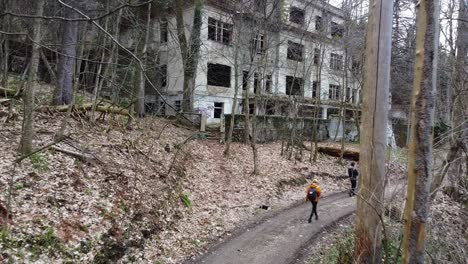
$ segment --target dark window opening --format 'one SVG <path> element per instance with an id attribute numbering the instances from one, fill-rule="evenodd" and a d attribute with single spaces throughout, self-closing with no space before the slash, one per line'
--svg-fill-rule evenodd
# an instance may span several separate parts
<path id="1" fill-rule="evenodd" d="M 304 79 L 291 76 L 286 76 L 286 94 L 289 95 L 293 95 L 302 96 L 302 90 L 303 80 Z"/>
<path id="2" fill-rule="evenodd" d="M 229 45 L 231 41 L 233 28 L 232 24 L 225 23 L 214 19 L 212 18 L 208 18 L 208 39 L 228 45 Z"/>
<path id="3" fill-rule="evenodd" d="M 321 50 L 317 48 L 314 49 L 314 54 L 313 61 L 314 65 L 318 65 L 320 64 Z"/>
<path id="4" fill-rule="evenodd" d="M 265 108 L 265 114 L 268 115 L 274 115 L 275 113 L 275 104 L 271 102 L 267 102 Z"/>
<path id="5" fill-rule="evenodd" d="M 343 66 L 343 56 L 339 55 L 335 53 L 331 53 L 330 62 L 330 68 L 334 70 L 341 70 Z"/>
<path id="6" fill-rule="evenodd" d="M 300 61 L 304 60 L 303 59 L 303 45 L 290 41 L 288 41 L 287 58 L 291 60 Z"/>
<path id="7" fill-rule="evenodd" d="M 328 96 L 329 100 L 340 100 L 340 87 L 341 86 L 337 85 L 330 84 L 329 87 L 329 92 Z"/>
<path id="8" fill-rule="evenodd" d="M 315 25 L 315 29 L 318 31 L 322 31 L 324 29 L 323 25 L 323 21 L 321 16 L 316 16 Z"/>
<path id="9" fill-rule="evenodd" d="M 160 24 L 160 42 L 162 43 L 166 43 L 168 40 L 168 25 L 167 21 L 162 21 Z"/>
<path id="10" fill-rule="evenodd" d="M 252 115 L 254 114 L 255 108 L 255 104 L 254 103 L 250 103 L 249 106 L 249 114 Z"/>
<path id="11" fill-rule="evenodd" d="M 301 9 L 296 7 L 291 7 L 290 12 L 290 14 L 289 21 L 294 23 L 302 25 L 304 22 L 305 14 L 304 10 Z"/>
<path id="12" fill-rule="evenodd" d="M 242 86 L 243 90 L 247 90 L 248 88 L 249 76 L 249 72 L 247 71 L 243 71 L 243 81 Z"/>
<path id="13" fill-rule="evenodd" d="M 176 100 L 174 103 L 174 107 L 176 112 L 180 112 L 181 110 L 181 102 L 180 100 Z"/>
<path id="14" fill-rule="evenodd" d="M 343 37 L 344 31 L 344 27 L 338 23 L 332 22 L 331 25 L 331 36 L 334 37 L 339 37 L 339 38 Z"/>
<path id="15" fill-rule="evenodd" d="M 221 115 L 225 112 L 223 111 L 224 109 L 224 103 L 220 102 L 215 102 L 214 105 L 214 118 L 221 118 Z"/>
<path id="16" fill-rule="evenodd" d="M 208 64 L 207 81 L 208 85 L 226 87 L 230 88 L 231 78 L 231 67 L 225 65 L 219 64 L 215 64 L 210 63 Z"/>
<path id="17" fill-rule="evenodd" d="M 359 73 L 360 71 L 360 62 L 356 60 L 353 60 L 352 63 L 351 67 L 351 71 L 355 73 Z"/>
<path id="18" fill-rule="evenodd" d="M 265 92 L 268 93 L 272 93 L 272 76 L 270 75 L 266 75 L 265 84 Z"/>
<path id="19" fill-rule="evenodd" d="M 243 81 L 242 86 L 243 90 L 247 90 L 248 88 L 249 76 L 249 72 L 247 71 L 243 71 Z"/>
<path id="20" fill-rule="evenodd" d="M 259 87 L 260 87 L 261 81 L 259 77 L 259 74 L 258 73 L 254 73 L 254 93 L 257 94 L 257 92 L 260 93 L 260 91 L 258 91 Z"/>
<path id="21" fill-rule="evenodd" d="M 160 87 L 166 87 L 167 85 L 167 65 L 162 65 L 159 67 L 159 71 L 158 75 Z"/>
<path id="22" fill-rule="evenodd" d="M 313 81 L 312 88 L 312 98 L 316 98 L 318 96 L 319 90 L 318 92 L 319 87 L 319 83 L 317 81 Z"/>

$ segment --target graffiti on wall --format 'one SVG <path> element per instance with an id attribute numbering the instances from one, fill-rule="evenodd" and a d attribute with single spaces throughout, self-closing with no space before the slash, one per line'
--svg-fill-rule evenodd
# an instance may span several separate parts
<path id="1" fill-rule="evenodd" d="M 207 117 L 208 118 L 212 118 L 212 114 L 213 112 L 214 106 L 210 105 L 202 107 L 196 107 L 194 110 L 194 111 Z"/>

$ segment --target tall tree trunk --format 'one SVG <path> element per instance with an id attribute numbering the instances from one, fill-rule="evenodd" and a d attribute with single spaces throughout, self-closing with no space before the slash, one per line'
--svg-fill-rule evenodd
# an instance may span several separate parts
<path id="1" fill-rule="evenodd" d="M 68 104 L 71 102 L 73 90 L 74 69 L 76 57 L 76 48 L 78 37 L 78 22 L 63 21 L 63 25 L 62 38 L 61 53 L 58 68 L 58 76 L 57 85 L 52 103 L 56 105 Z M 65 17 L 70 19 L 77 18 L 77 13 L 70 8 L 64 7 Z M 69 0 L 65 2 L 75 6 L 79 3 L 75 1 Z"/>
<path id="2" fill-rule="evenodd" d="M 9 53 L 9 39 L 7 35 L 3 35 L 0 39 L 0 49 L 2 52 L 0 58 L 0 71 L 0 75 L 1 82 L 0 80 L 0 85 L 5 88 L 8 88 L 8 75 Z M 4 30 L 8 32 L 10 29 L 10 16 L 5 16 L 0 20 L 2 23 L 0 27 Z M 5 0 L 0 3 L 0 7 L 4 10 L 7 11 L 9 7 L 9 0 Z"/>
<path id="3" fill-rule="evenodd" d="M 176 16 L 177 32 L 184 70 L 184 72 L 182 102 L 182 111 L 187 112 L 192 112 L 194 100 L 195 80 L 195 74 L 197 69 L 199 53 L 201 42 L 200 38 L 202 22 L 202 14 L 203 0 L 195 0 L 195 5 L 193 23 L 190 39 L 190 43 L 189 44 L 185 33 L 184 12 L 184 0 L 175 0 L 175 10 Z"/>
<path id="4" fill-rule="evenodd" d="M 360 162 L 361 174 L 359 184 L 359 196 L 357 200 L 357 212 L 355 230 L 355 247 L 354 256 L 358 263 L 381 263 L 381 234 L 382 228 L 379 217 L 382 213 L 383 209 L 385 166 L 385 155 L 388 106 L 388 98 L 390 75 L 391 41 L 392 17 L 393 1 L 381 0 L 371 0 L 369 5 L 370 9 L 370 14 L 367 28 L 365 64 L 364 69 L 362 114 L 360 153 Z"/>
<path id="5" fill-rule="evenodd" d="M 420 0 L 417 6 L 416 55 L 415 59 L 411 119 L 410 140 L 408 155 L 408 182 L 406 204 L 404 214 L 404 228 L 402 245 L 403 263 L 424 263 L 426 225 L 429 208 L 429 194 L 432 175 L 432 146 L 435 94 L 439 32 L 439 1 Z"/>
<path id="6" fill-rule="evenodd" d="M 25 91 L 23 96 L 24 106 L 24 113 L 22 127 L 22 133 L 19 150 L 22 155 L 29 154 L 32 150 L 32 138 L 34 133 L 33 128 L 34 95 L 34 90 L 39 62 L 40 53 L 39 55 L 41 35 L 42 19 L 38 18 L 34 18 L 33 37 L 32 49 L 31 58 L 31 65 L 29 69 L 28 83 Z M 45 0 L 38 0 L 35 7 L 36 9 L 36 16 L 42 16 L 45 4 Z"/>
<path id="7" fill-rule="evenodd" d="M 148 6 L 148 10 L 144 41 L 142 50 L 141 55 L 142 53 L 142 62 L 144 67 L 143 69 L 139 69 L 137 79 L 138 77 L 138 88 L 136 101 L 135 108 L 135 114 L 139 117 L 145 117 L 145 94 L 146 80 L 145 76 L 146 74 L 147 52 L 149 39 L 151 18 L 151 2 Z"/>

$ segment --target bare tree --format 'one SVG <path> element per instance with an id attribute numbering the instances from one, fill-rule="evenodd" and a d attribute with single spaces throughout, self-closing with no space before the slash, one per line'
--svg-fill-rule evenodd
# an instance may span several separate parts
<path id="1" fill-rule="evenodd" d="M 200 45 L 200 36 L 202 21 L 202 14 L 203 0 L 195 0 L 195 6 L 193 20 L 193 26 L 191 30 L 190 41 L 188 41 L 185 33 L 184 12 L 184 1 L 180 0 L 176 0 L 174 4 L 177 26 L 177 34 L 182 58 L 184 74 L 183 85 L 183 89 L 182 110 L 186 112 L 191 112 L 193 107 L 193 95 L 195 88 L 195 75 L 197 67 Z"/>
<path id="2" fill-rule="evenodd" d="M 359 191 L 360 195 L 357 200 L 357 212 L 355 230 L 355 247 L 354 256 L 358 263 L 381 263 L 381 228 L 379 216 L 383 210 L 386 136 L 388 105 L 388 96 L 390 77 L 390 65 L 392 14 L 393 2 L 384 0 L 370 0 L 370 11 L 367 30 L 364 71 L 361 134 L 360 155 L 361 180 L 359 182 Z"/>
<path id="3" fill-rule="evenodd" d="M 416 58 L 414 68 L 413 94 L 412 101 L 410 141 L 408 153 L 408 178 L 407 195 L 404 216 L 404 233 L 402 245 L 403 263 L 424 263 L 425 247 L 425 237 L 426 225 L 429 209 L 429 193 L 432 175 L 432 129 L 434 118 L 434 109 L 435 101 L 434 97 L 436 81 L 437 65 L 439 26 L 439 9 L 440 1 L 432 1 L 422 0 L 418 2 L 416 45 Z"/>
<path id="4" fill-rule="evenodd" d="M 29 69 L 28 80 L 26 90 L 23 96 L 24 110 L 23 120 L 22 127 L 22 133 L 19 150 L 22 155 L 28 155 L 32 150 L 32 138 L 34 133 L 33 128 L 34 97 L 34 86 L 35 86 L 40 54 L 40 43 L 42 32 L 42 22 L 41 18 L 34 18 L 33 34 L 33 38 L 31 58 L 31 65 Z M 36 9 L 36 15 L 40 17 L 43 15 L 45 0 L 38 0 L 35 7 Z"/>

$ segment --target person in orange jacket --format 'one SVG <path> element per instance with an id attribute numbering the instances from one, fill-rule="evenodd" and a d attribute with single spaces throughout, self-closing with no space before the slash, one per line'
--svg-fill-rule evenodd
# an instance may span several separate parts
<path id="1" fill-rule="evenodd" d="M 306 190 L 306 202 L 309 201 L 312 203 L 312 209 L 308 222 L 311 223 L 312 218 L 315 213 L 316 219 L 317 220 L 318 220 L 317 207 L 318 200 L 321 193 L 319 185 L 318 187 L 318 182 L 315 178 L 312 183 L 308 185 L 307 189 Z"/>

